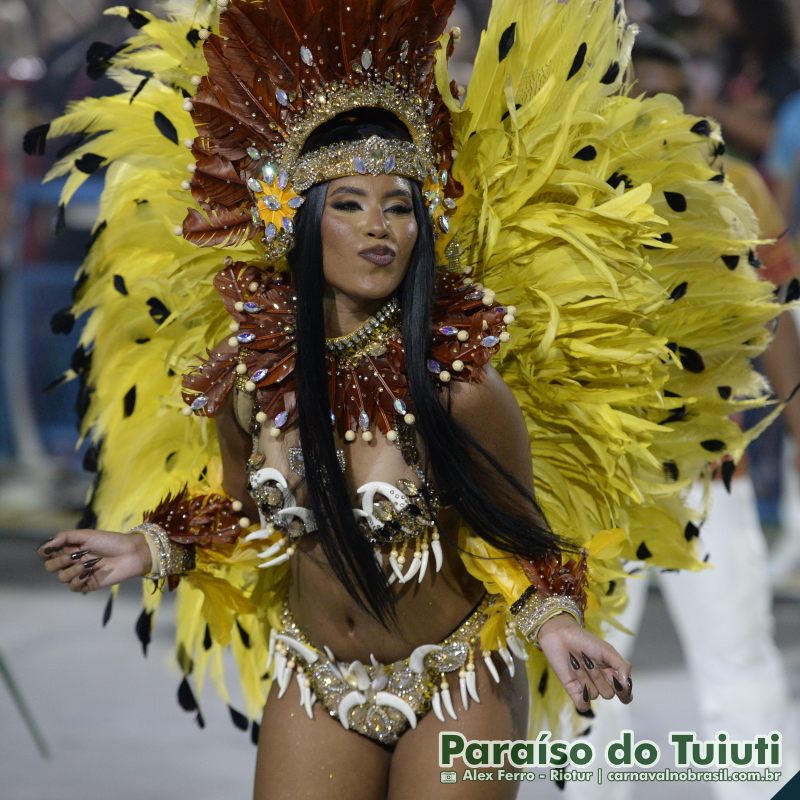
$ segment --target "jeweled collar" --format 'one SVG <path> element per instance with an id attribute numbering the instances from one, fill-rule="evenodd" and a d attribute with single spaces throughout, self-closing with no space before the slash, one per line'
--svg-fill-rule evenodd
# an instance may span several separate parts
<path id="1" fill-rule="evenodd" d="M 259 410 L 259 421 L 268 425 L 274 437 L 297 421 L 295 367 L 295 300 L 292 287 L 282 276 L 243 264 L 234 264 L 217 273 L 214 284 L 234 322 L 232 336 L 210 352 L 207 359 L 184 376 L 182 394 L 190 412 L 211 417 L 218 413 L 234 386 L 253 394 Z M 359 436 L 370 442 L 376 429 L 394 441 L 398 416 L 411 425 L 415 420 L 405 372 L 404 353 L 398 314 L 373 326 L 378 335 L 365 347 L 354 348 L 347 358 L 339 358 L 330 350 L 326 358 L 328 371 L 333 425 L 345 441 L 353 441 Z M 513 319 L 513 310 L 497 306 L 490 291 L 464 283 L 462 274 L 441 272 L 433 309 L 428 368 L 432 378 L 442 385 L 452 381 L 474 381 L 482 379 L 483 368 L 509 336 L 505 328 Z"/>

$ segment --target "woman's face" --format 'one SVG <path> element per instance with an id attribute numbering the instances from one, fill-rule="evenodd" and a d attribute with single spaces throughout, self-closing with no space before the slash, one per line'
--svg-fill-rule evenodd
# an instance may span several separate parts
<path id="1" fill-rule="evenodd" d="M 354 175 L 329 182 L 321 226 L 323 257 L 323 273 L 329 289 L 344 299 L 352 307 L 368 307 L 394 293 L 405 275 L 417 237 L 418 229 L 414 214 L 409 181 L 399 176 L 387 175 Z"/>

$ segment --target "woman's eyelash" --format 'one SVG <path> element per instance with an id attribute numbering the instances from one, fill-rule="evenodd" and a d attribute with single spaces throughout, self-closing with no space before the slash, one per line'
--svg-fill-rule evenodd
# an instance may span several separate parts
<path id="1" fill-rule="evenodd" d="M 337 210 L 348 211 L 358 211 L 363 209 L 360 204 L 354 201 L 340 201 L 332 204 L 332 207 Z M 411 207 L 404 204 L 397 204 L 385 209 L 388 212 L 403 214 L 408 214 L 413 213 L 413 209 Z"/>

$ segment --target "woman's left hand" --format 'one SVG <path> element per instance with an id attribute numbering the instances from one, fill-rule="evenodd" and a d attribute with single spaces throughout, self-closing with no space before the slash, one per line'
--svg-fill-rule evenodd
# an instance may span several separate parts
<path id="1" fill-rule="evenodd" d="M 606 699 L 617 697 L 626 704 L 632 701 L 631 664 L 606 642 L 584 629 L 569 614 L 563 613 L 547 621 L 540 630 L 538 640 L 541 649 L 580 713 L 590 712 L 590 701 L 600 696 Z"/>

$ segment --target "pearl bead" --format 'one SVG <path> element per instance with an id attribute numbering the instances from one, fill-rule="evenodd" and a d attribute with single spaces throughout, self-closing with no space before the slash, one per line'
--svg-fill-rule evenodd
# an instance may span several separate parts
<path id="1" fill-rule="evenodd" d="M 240 363 L 236 366 L 235 370 L 237 374 L 241 375 L 246 373 L 247 372 L 247 368 L 245 364 Z"/>
<path id="2" fill-rule="evenodd" d="M 239 519 L 239 526 L 243 529 L 249 527 L 251 523 L 250 524 L 250 519 L 246 517 L 243 517 Z"/>
<path id="3" fill-rule="evenodd" d="M 190 78 L 191 83 L 195 86 L 199 86 L 201 82 L 201 77 L 197 75 L 195 75 Z"/>
<path id="4" fill-rule="evenodd" d="M 237 301 L 234 306 L 235 310 L 238 312 L 240 312 L 244 310 L 244 303 L 241 301 Z"/>
<path id="5" fill-rule="evenodd" d="M 194 144 L 194 140 L 190 139 L 186 139 L 183 143 L 186 148 L 190 150 L 192 149 Z"/>
<path id="6" fill-rule="evenodd" d="M 345 437 L 344 437 L 347 442 L 351 442 L 355 441 L 356 437 L 356 433 L 355 432 L 351 430 L 347 430 L 345 433 Z"/>
<path id="7" fill-rule="evenodd" d="M 193 173 L 196 171 L 197 167 L 195 163 L 191 163 L 187 165 L 187 171 L 191 173 Z"/>
<path id="8" fill-rule="evenodd" d="M 193 412 L 191 408 L 188 406 L 186 406 L 181 409 L 181 413 L 185 416 L 189 417 L 192 416 Z"/>
<path id="9" fill-rule="evenodd" d="M 183 229 L 181 225 L 175 225 L 173 228 L 173 234 L 176 236 L 181 236 L 183 232 Z"/>
<path id="10" fill-rule="evenodd" d="M 459 372 L 463 371 L 464 367 L 464 363 L 459 358 L 452 363 L 452 368 L 455 372 Z"/>
<path id="11" fill-rule="evenodd" d="M 253 381 L 249 380 L 245 382 L 245 390 L 250 393 L 254 392 L 256 388 L 256 384 Z"/>
<path id="12" fill-rule="evenodd" d="M 200 29 L 198 33 L 198 37 L 199 39 L 204 41 L 208 39 L 210 35 L 210 31 L 207 29 Z"/>
<path id="13" fill-rule="evenodd" d="M 451 380 L 451 376 L 450 372 L 446 370 L 442 370 L 439 374 L 439 378 L 441 382 L 446 383 Z"/>
<path id="14" fill-rule="evenodd" d="M 239 323 L 235 321 L 232 321 L 229 325 L 229 329 L 233 332 L 237 332 L 239 329 Z"/>
<path id="15" fill-rule="evenodd" d="M 458 341 L 465 342 L 469 339 L 469 332 L 465 330 L 460 330 L 457 335 L 457 337 Z"/>
<path id="16" fill-rule="evenodd" d="M 182 106 L 185 111 L 190 112 L 193 110 L 193 104 L 191 100 L 192 99 L 186 98 L 183 102 Z"/>
<path id="17" fill-rule="evenodd" d="M 191 184 L 189 181 L 185 180 L 181 182 L 181 186 L 182 190 L 187 191 L 191 190 Z"/>
<path id="18" fill-rule="evenodd" d="M 397 432 L 393 430 L 389 430 L 391 431 L 387 432 L 386 437 L 389 442 L 394 442 L 397 440 L 398 436 Z"/>
<path id="19" fill-rule="evenodd" d="M 269 435 L 274 439 L 276 439 L 280 437 L 281 433 L 280 429 L 274 426 L 272 427 L 271 427 L 269 431 Z"/>
<path id="20" fill-rule="evenodd" d="M 510 313 L 506 313 L 503 318 L 504 323 L 508 325 L 513 324 L 515 321 L 515 317 L 514 315 Z"/>
<path id="21" fill-rule="evenodd" d="M 267 419 L 267 415 L 264 411 L 259 411 L 256 415 L 256 420 L 259 424 L 263 424 Z"/>
<path id="22" fill-rule="evenodd" d="M 504 332 L 501 332 L 498 338 L 499 338 L 501 342 L 507 342 L 510 340 L 511 336 L 507 331 L 502 331 Z"/>
<path id="23" fill-rule="evenodd" d="M 368 443 L 372 441 L 373 437 L 373 435 L 371 431 L 364 431 L 362 434 L 362 440 Z"/>
<path id="24" fill-rule="evenodd" d="M 252 281 L 248 286 L 249 291 L 251 292 L 255 292 L 259 289 L 259 285 L 257 281 Z M 232 261 L 231 259 L 231 263 L 233 263 Z"/>
<path id="25" fill-rule="evenodd" d="M 408 425 L 413 425 L 415 422 L 415 416 L 411 413 L 407 413 L 404 417 L 404 422 Z"/>
<path id="26" fill-rule="evenodd" d="M 507 307 L 507 311 L 509 314 L 516 315 L 517 311 L 516 307 L 512 305 L 508 306 Z"/>
<path id="27" fill-rule="evenodd" d="M 243 506 L 242 502 L 238 500 L 234 500 L 232 503 L 232 510 L 236 512 L 238 512 L 242 510 Z"/>
<path id="28" fill-rule="evenodd" d="M 228 340 L 228 345 L 231 347 L 237 347 L 238 343 L 238 341 L 236 337 L 230 337 Z"/>

